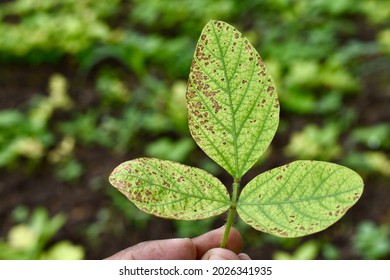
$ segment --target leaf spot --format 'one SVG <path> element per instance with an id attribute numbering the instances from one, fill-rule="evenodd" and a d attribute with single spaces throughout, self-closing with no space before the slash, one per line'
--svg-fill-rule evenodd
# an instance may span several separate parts
<path id="1" fill-rule="evenodd" d="M 164 180 L 162 184 L 162 185 L 167 187 L 170 188 L 171 186 L 168 182 Z"/>
<path id="2" fill-rule="evenodd" d="M 222 109 L 222 105 L 221 107 L 220 105 L 212 96 L 210 99 L 213 104 L 212 107 L 213 107 L 215 111 L 213 112 L 217 113 L 221 110 L 219 109 Z"/>

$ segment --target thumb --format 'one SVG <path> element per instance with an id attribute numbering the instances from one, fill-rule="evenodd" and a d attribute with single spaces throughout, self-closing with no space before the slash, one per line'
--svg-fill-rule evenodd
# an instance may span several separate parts
<path id="1" fill-rule="evenodd" d="M 201 260 L 241 260 L 242 258 L 234 252 L 227 249 L 219 248 L 214 248 L 209 250 L 202 256 Z"/>

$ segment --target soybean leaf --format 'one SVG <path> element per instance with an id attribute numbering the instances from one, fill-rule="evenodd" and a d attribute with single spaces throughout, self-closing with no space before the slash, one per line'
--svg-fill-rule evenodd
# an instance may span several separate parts
<path id="1" fill-rule="evenodd" d="M 279 120 L 279 105 L 274 84 L 260 56 L 254 48 L 242 34 L 229 24 L 219 21 L 210 21 L 204 28 L 199 38 L 190 71 L 186 97 L 190 131 L 195 141 L 205 153 L 231 174 L 234 178 L 239 178 L 248 171 L 268 147 L 276 131 Z"/>
<path id="2" fill-rule="evenodd" d="M 363 189 L 363 182 L 360 176 L 349 168 L 335 164 L 316 161 L 297 161 L 268 171 L 256 177 L 245 186 L 240 195 L 237 207 L 239 216 L 247 223 L 258 230 L 282 237 L 299 237 L 320 231 L 330 226 L 342 217 L 345 213 L 361 196 Z"/>
<path id="3" fill-rule="evenodd" d="M 139 208 L 146 212 L 160 217 L 177 219 L 192 220 L 205 218 L 220 214 L 224 212 L 229 208 L 230 202 L 229 194 L 223 184 L 215 177 L 203 170 L 174 162 L 150 158 L 140 158 L 125 162 L 114 169 L 109 179 L 110 183 L 120 191 Z"/>

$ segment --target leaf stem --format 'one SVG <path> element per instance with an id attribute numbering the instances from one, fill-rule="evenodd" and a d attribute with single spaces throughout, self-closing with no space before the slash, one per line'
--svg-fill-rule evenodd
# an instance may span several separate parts
<path id="1" fill-rule="evenodd" d="M 238 196 L 238 192 L 240 185 L 240 178 L 235 178 L 233 183 L 232 192 L 232 196 L 230 208 L 228 213 L 227 220 L 225 227 L 225 231 L 220 246 L 222 248 L 226 248 L 230 230 L 234 222 L 235 215 L 236 213 L 236 209 Z"/>

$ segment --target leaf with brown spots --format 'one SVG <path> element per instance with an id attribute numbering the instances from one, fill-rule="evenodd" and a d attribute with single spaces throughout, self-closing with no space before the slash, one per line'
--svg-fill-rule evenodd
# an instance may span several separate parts
<path id="1" fill-rule="evenodd" d="M 363 182 L 360 176 L 352 170 L 346 167 L 331 163 L 315 161 L 296 161 L 291 163 L 268 171 L 256 177 L 244 187 L 240 195 L 237 207 L 238 214 L 245 222 L 258 230 L 282 237 L 299 237 L 320 231 L 330 226 L 342 217 L 348 209 L 356 203 L 363 191 Z"/>
<path id="2" fill-rule="evenodd" d="M 187 89 L 187 107 L 190 131 L 195 141 L 205 153 L 225 169 L 235 178 L 241 178 L 255 163 L 268 147 L 275 134 L 279 120 L 279 104 L 273 81 L 260 56 L 246 38 L 232 26 L 220 21 L 210 21 L 203 29 L 198 42 L 190 71 Z"/>
<path id="3" fill-rule="evenodd" d="M 359 175 L 350 169 L 332 163 L 309 161 L 298 161 L 268 171 L 256 177 L 241 190 L 240 183 L 241 178 L 254 164 L 268 147 L 274 136 L 279 122 L 279 105 L 274 83 L 259 55 L 250 43 L 233 27 L 221 21 L 210 21 L 204 28 L 197 44 L 190 72 L 186 96 L 190 132 L 196 142 L 204 152 L 233 176 L 233 183 L 230 196 L 222 183 L 215 177 L 200 169 L 169 161 L 149 158 L 141 158 L 121 163 L 110 175 L 110 183 L 126 196 L 139 208 L 148 213 L 167 218 L 190 220 L 206 218 L 220 214 L 228 210 L 225 232 L 221 241 L 221 247 L 226 247 L 230 230 L 237 212 L 242 220 L 256 229 L 282 237 L 296 237 L 311 234 L 327 228 L 341 218 L 349 208 L 356 203 L 363 191 L 363 182 Z"/>
<path id="4" fill-rule="evenodd" d="M 110 176 L 109 181 L 115 187 L 139 208 L 147 213 L 166 218 L 189 220 L 201 219 L 217 215 L 227 211 L 230 205 L 230 198 L 224 185 L 215 177 L 203 170 L 174 162 L 150 158 L 140 158 L 125 162 L 116 167 Z"/>

